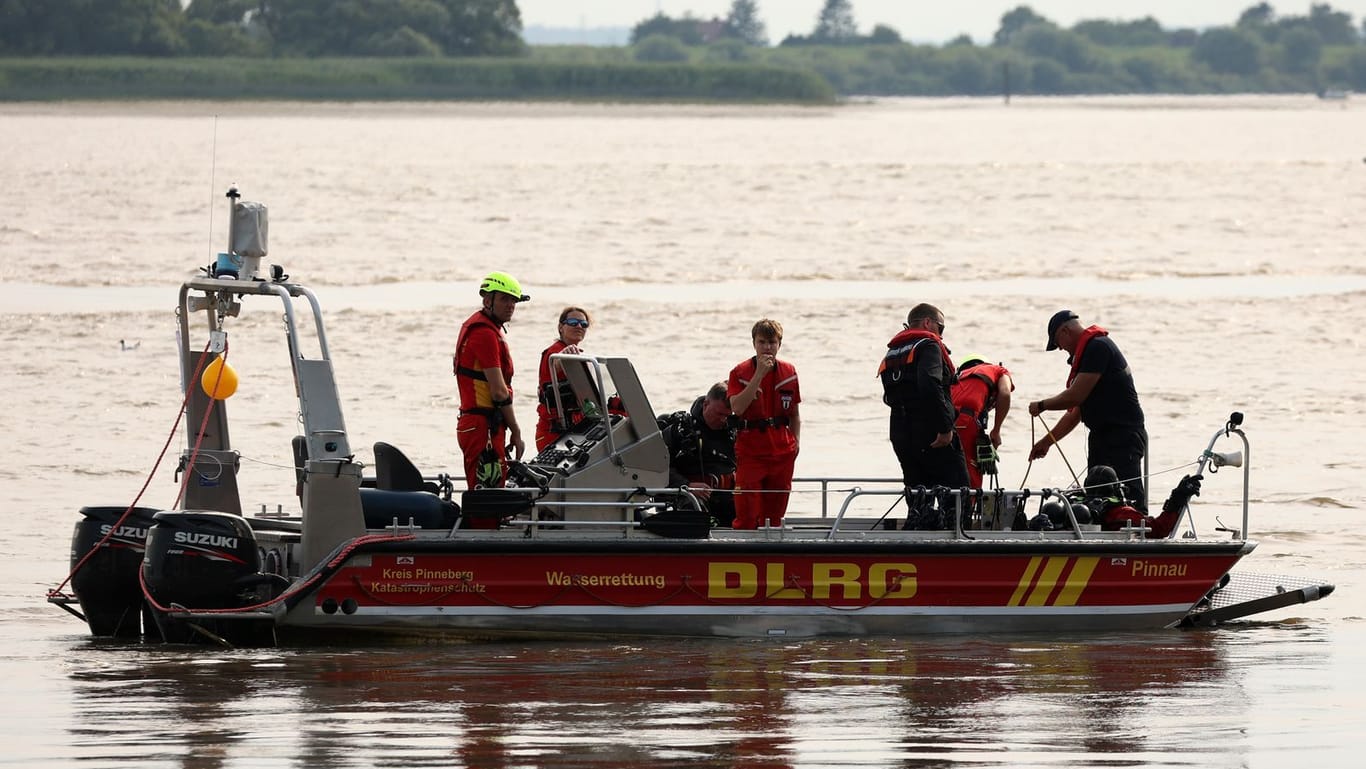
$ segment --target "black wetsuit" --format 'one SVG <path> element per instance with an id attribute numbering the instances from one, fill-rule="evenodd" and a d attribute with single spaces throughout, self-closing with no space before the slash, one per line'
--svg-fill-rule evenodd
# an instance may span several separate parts
<path id="1" fill-rule="evenodd" d="M 688 412 L 681 411 L 659 418 L 658 422 L 670 454 L 670 486 L 685 486 L 692 482 L 704 482 L 714 489 L 704 505 L 719 526 L 730 527 L 735 516 L 734 501 L 730 489 L 734 487 L 734 475 L 736 467 L 735 445 L 736 429 L 727 425 L 719 429 L 710 428 L 703 417 L 704 395 L 695 401 Z"/>
<path id="2" fill-rule="evenodd" d="M 957 376 L 937 339 L 923 338 L 923 332 L 908 330 L 900 333 L 889 342 L 883 372 L 884 400 L 890 408 L 889 437 L 901 467 L 907 492 L 908 515 L 906 529 L 935 529 L 952 528 L 953 520 L 947 509 L 932 509 L 933 500 L 917 491 L 921 487 L 928 490 L 940 487 L 957 489 L 967 487 L 969 483 L 963 451 L 954 426 L 956 414 L 949 391 Z M 944 433 L 951 434 L 951 443 L 941 447 L 930 447 L 937 436 Z"/>

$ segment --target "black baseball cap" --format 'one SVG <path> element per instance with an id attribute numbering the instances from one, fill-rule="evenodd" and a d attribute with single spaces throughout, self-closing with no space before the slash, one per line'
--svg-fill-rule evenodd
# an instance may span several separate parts
<path id="1" fill-rule="evenodd" d="M 1051 351 L 1058 348 L 1054 337 L 1058 329 L 1067 322 L 1079 318 L 1076 314 L 1069 310 L 1060 310 L 1051 317 L 1048 323 L 1048 335 L 1046 351 Z"/>

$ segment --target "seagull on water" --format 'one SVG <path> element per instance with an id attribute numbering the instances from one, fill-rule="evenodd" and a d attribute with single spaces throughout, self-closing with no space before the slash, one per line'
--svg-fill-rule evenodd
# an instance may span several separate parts
<path id="1" fill-rule="evenodd" d="M 127 340 L 120 339 L 120 347 L 121 351 L 128 351 L 137 350 L 141 344 L 140 340 L 130 344 L 125 341 Z"/>

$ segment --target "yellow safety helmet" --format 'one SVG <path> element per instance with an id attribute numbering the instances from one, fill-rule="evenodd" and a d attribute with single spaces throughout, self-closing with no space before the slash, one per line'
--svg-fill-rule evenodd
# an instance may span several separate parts
<path id="1" fill-rule="evenodd" d="M 519 302 L 529 301 L 530 297 L 523 293 L 519 282 L 513 277 L 505 272 L 495 271 L 484 277 L 480 285 L 480 293 L 491 292 L 499 292 L 512 296 Z"/>
<path id="2" fill-rule="evenodd" d="M 969 354 L 963 358 L 957 369 L 960 373 L 973 366 L 988 362 L 983 355 L 977 354 Z"/>

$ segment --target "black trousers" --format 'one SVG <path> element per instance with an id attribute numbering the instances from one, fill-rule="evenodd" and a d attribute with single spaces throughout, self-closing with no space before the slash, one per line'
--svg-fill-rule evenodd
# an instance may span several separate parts
<path id="1" fill-rule="evenodd" d="M 1147 512 L 1147 499 L 1144 486 L 1142 462 L 1147 450 L 1148 438 L 1145 428 L 1125 428 L 1108 427 L 1090 430 L 1088 441 L 1088 468 L 1106 464 L 1114 469 L 1121 482 L 1126 498 L 1133 507 Z"/>
<path id="2" fill-rule="evenodd" d="M 907 490 L 908 515 L 906 528 L 933 529 L 953 528 L 952 502 L 947 509 L 933 510 L 933 497 L 917 495 L 914 490 L 918 487 L 932 489 L 937 486 L 956 489 L 969 486 L 969 482 L 963 451 L 955 430 L 950 445 L 938 448 L 930 448 L 933 435 L 927 437 L 923 429 L 917 430 L 912 420 L 894 410 L 890 418 L 889 433 L 892 445 L 902 470 L 903 481 Z"/>
<path id="3" fill-rule="evenodd" d="M 723 528 L 730 528 L 735 518 L 734 498 L 730 491 L 713 490 L 705 505 L 706 508 L 718 525 Z"/>

